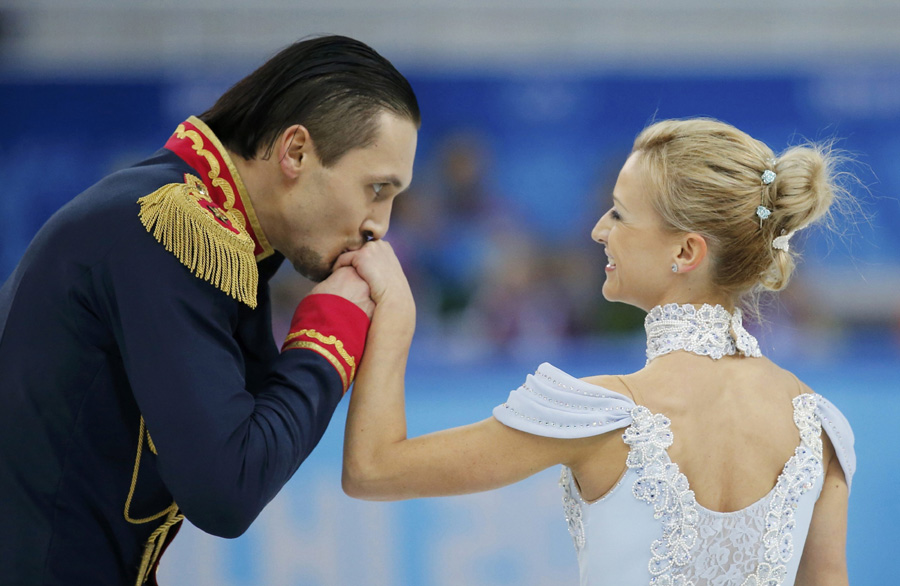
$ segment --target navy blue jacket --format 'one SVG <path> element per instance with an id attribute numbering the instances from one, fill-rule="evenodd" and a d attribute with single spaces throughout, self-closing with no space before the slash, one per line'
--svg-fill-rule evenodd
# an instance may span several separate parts
<path id="1" fill-rule="evenodd" d="M 0 292 L 0 583 L 40 585 L 63 584 L 134 585 L 151 536 L 157 530 L 151 564 L 174 532 L 157 531 L 166 520 L 176 526 L 182 514 L 201 530 L 222 537 L 240 536 L 293 474 L 320 439 L 352 377 L 352 368 L 361 353 L 368 320 L 356 306 L 333 296 L 314 295 L 306 299 L 295 316 L 293 339 L 307 331 L 311 319 L 321 334 L 355 339 L 335 349 L 323 335 L 296 345 L 280 353 L 272 337 L 268 280 L 284 259 L 265 243 L 242 185 L 219 142 L 198 119 L 185 122 L 206 141 L 197 160 L 165 148 L 142 163 L 105 178 L 58 211 L 37 234 L 17 268 Z M 238 202 L 211 204 L 227 211 L 229 204 L 254 222 L 258 279 L 255 303 L 242 302 L 197 274 L 153 236 L 138 218 L 138 199 L 166 185 L 184 184 L 186 176 L 201 178 L 211 193 L 223 187 L 209 179 L 210 152 L 235 175 L 226 178 Z"/>

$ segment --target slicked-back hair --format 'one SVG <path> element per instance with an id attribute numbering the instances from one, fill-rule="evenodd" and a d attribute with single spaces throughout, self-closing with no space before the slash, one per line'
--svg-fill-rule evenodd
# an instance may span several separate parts
<path id="1" fill-rule="evenodd" d="M 417 99 L 409 83 L 389 61 L 362 42 L 344 36 L 325 36 L 300 41 L 285 48 L 222 95 L 212 107 L 200 116 L 228 149 L 246 159 L 268 158 L 280 133 L 294 124 L 301 124 L 308 130 L 323 166 L 331 166 L 350 149 L 368 147 L 375 139 L 379 114 L 389 112 L 411 121 L 418 128 L 421 122 Z"/>

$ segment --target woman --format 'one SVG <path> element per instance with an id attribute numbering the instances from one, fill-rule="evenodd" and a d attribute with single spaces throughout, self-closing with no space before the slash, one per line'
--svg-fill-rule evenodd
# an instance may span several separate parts
<path id="1" fill-rule="evenodd" d="M 344 489 L 351 496 L 369 499 L 399 499 L 483 491 L 515 482 L 553 465 L 562 464 L 565 513 L 579 559 L 582 584 L 727 585 L 847 584 L 845 553 L 847 502 L 855 460 L 850 425 L 835 407 L 788 372 L 761 355 L 757 341 L 742 327 L 740 306 L 755 307 L 758 291 L 784 289 L 794 267 L 790 236 L 826 215 L 839 190 L 834 180 L 836 159 L 825 147 L 793 147 L 777 158 L 767 146 L 727 124 L 705 119 L 660 121 L 641 132 L 615 186 L 612 207 L 591 232 L 608 257 L 603 296 L 647 310 L 647 364 L 632 375 L 576 378 L 545 363 L 483 422 L 407 440 L 403 391 L 405 362 L 414 327 L 414 305 L 403 274 L 387 243 L 376 242 L 341 258 L 340 265 L 353 265 L 370 286 L 376 309 L 350 406 L 345 438 Z"/>

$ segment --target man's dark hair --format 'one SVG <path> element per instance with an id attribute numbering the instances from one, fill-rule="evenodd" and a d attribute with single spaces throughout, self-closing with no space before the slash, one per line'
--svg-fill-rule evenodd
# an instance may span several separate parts
<path id="1" fill-rule="evenodd" d="M 342 36 L 326 36 L 300 41 L 284 49 L 221 96 L 214 106 L 200 116 L 227 148 L 246 159 L 255 159 L 265 147 L 263 158 L 268 157 L 278 136 L 291 125 L 302 124 L 309 132 L 323 165 L 330 166 L 349 150 L 368 146 L 374 141 L 377 128 L 377 113 L 388 111 L 411 121 L 418 127 L 421 121 L 417 100 L 409 83 L 390 62 L 364 43 Z"/>

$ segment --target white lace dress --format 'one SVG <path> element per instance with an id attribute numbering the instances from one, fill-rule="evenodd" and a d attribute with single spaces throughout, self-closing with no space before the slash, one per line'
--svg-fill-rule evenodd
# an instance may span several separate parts
<path id="1" fill-rule="evenodd" d="M 494 409 L 494 416 L 504 424 L 529 433 L 558 438 L 582 438 L 624 428 L 623 440 L 630 446 L 626 471 L 621 481 L 602 498 L 587 504 L 580 496 L 569 468 L 563 467 L 561 482 L 566 520 L 577 551 L 582 585 L 721 586 L 782 586 L 793 585 L 815 505 L 824 479 L 821 430 L 829 434 L 849 484 L 856 466 L 852 432 L 846 419 L 832 404 L 818 394 L 804 394 L 794 398 L 794 421 L 800 432 L 801 441 L 769 494 L 743 510 L 727 513 L 714 512 L 699 505 L 684 476 L 666 453 L 673 439 L 669 421 L 663 414 L 656 414 L 619 393 L 583 382 L 545 362 L 522 386 L 512 392 L 507 402 Z"/>

